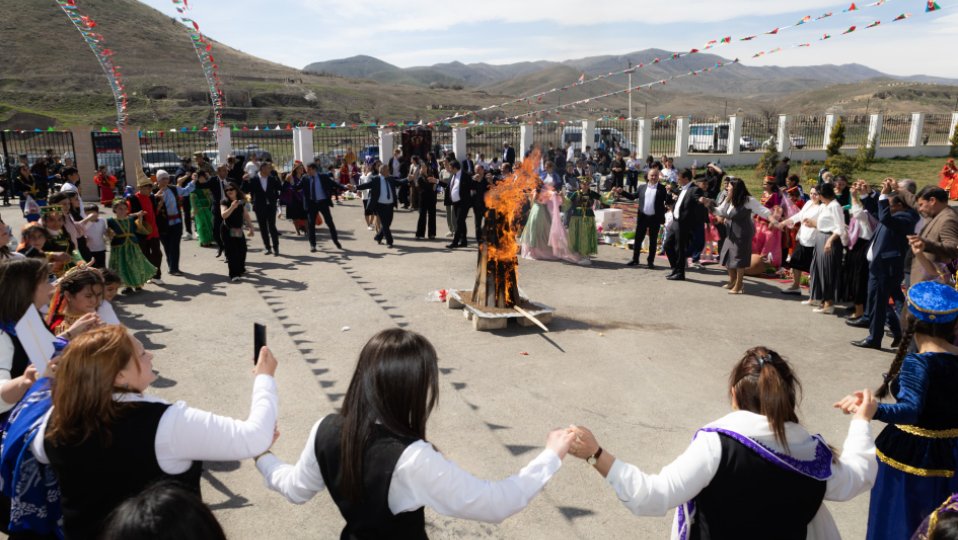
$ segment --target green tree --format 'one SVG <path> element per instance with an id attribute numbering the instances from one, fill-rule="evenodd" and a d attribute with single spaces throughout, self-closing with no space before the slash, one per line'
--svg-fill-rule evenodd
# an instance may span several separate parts
<path id="1" fill-rule="evenodd" d="M 859 147 L 856 156 L 856 168 L 863 171 L 867 171 L 870 164 L 875 161 L 878 142 L 877 133 L 869 142 Z"/>
<path id="2" fill-rule="evenodd" d="M 949 156 L 953 158 L 958 158 L 958 124 L 957 122 L 950 141 L 950 149 Z"/>
<path id="3" fill-rule="evenodd" d="M 831 131 L 829 142 L 826 148 L 826 153 L 828 157 L 836 156 L 841 154 L 841 149 L 844 145 L 845 141 L 845 127 L 842 119 L 839 115 Z"/>
<path id="4" fill-rule="evenodd" d="M 780 156 L 777 147 L 777 143 L 775 137 L 773 136 L 769 139 L 769 143 L 763 155 L 757 165 L 755 170 L 756 178 L 760 179 L 764 179 L 764 177 L 770 175 L 780 160 Z"/>

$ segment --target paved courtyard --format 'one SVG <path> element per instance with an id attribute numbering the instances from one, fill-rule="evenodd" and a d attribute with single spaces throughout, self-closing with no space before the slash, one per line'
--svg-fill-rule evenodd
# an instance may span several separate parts
<path id="1" fill-rule="evenodd" d="M 528 297 L 557 308 L 550 332 L 513 326 L 496 332 L 476 332 L 460 313 L 426 298 L 440 288 L 472 287 L 476 250 L 446 251 L 445 221 L 439 216 L 439 240 L 417 242 L 413 237 L 416 214 L 399 212 L 395 221 L 396 248 L 377 245 L 363 222 L 358 200 L 333 208 L 344 251 L 335 250 L 323 228 L 319 253 L 310 255 L 307 242 L 282 221 L 281 257 L 265 256 L 259 235 L 250 242 L 249 279 L 234 285 L 226 280 L 226 265 L 195 242 L 183 242 L 182 279 L 164 274 L 164 284 L 117 302 L 119 316 L 156 355 L 154 363 L 160 374 L 155 394 L 222 414 L 245 418 L 251 392 L 252 321 L 267 323 L 269 344 L 279 361 L 280 438 L 272 450 L 285 461 L 297 459 L 312 423 L 340 406 L 361 345 L 376 331 L 396 325 L 425 334 L 439 350 L 442 374 L 439 405 L 430 422 L 429 438 L 444 454 L 478 477 L 497 480 L 515 473 L 542 448 L 548 430 L 573 423 L 589 426 L 609 452 L 648 471 L 656 471 L 676 457 L 688 444 L 696 429 L 728 412 L 727 377 L 734 362 L 752 345 L 768 345 L 792 361 L 804 385 L 801 420 L 835 446 L 842 445 L 849 421 L 830 405 L 850 390 L 877 385 L 893 355 L 856 349 L 847 343 L 864 335 L 835 316 L 816 314 L 792 297 L 780 295 L 776 282 L 746 278 L 745 296 L 728 296 L 720 286 L 724 272 L 718 267 L 689 272 L 686 283 L 665 281 L 664 258 L 658 270 L 626 268 L 627 252 L 603 245 L 591 268 L 552 262 L 521 261 L 520 286 Z M 667 538 L 672 516 L 636 518 L 620 504 L 611 488 L 586 463 L 569 456 L 553 480 L 525 511 L 497 526 L 448 518 L 427 511 L 428 532 L 432 538 Z M 331 498 L 324 493 L 300 507 L 267 490 L 251 462 L 208 464 L 202 493 L 231 538 L 338 538 L 343 522 Z M 845 539 L 864 538 L 868 498 L 865 494 L 852 502 L 828 505 Z M 16 232 L 23 222 L 16 207 L 0 211 Z"/>

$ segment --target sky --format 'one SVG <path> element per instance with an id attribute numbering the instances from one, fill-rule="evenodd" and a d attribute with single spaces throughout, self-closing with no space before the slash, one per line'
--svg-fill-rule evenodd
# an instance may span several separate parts
<path id="1" fill-rule="evenodd" d="M 859 63 L 892 75 L 930 75 L 958 79 L 953 56 L 958 44 L 958 0 L 939 0 L 940 11 L 925 14 L 925 0 L 886 0 L 881 6 L 865 7 L 876 0 L 857 1 L 858 11 L 842 13 L 851 4 L 825 0 L 599 0 L 592 2 L 565 0 L 444 0 L 270 0 L 266 2 L 247 0 L 189 0 L 190 14 L 207 36 L 247 53 L 299 69 L 312 62 L 366 54 L 404 68 L 453 61 L 499 64 L 539 60 L 559 61 L 590 56 L 621 54 L 651 48 L 679 51 L 701 48 L 710 40 L 732 35 L 733 43 L 708 51 L 730 59 L 739 57 L 744 65 L 794 66 Z M 817 17 L 829 11 L 834 16 L 743 42 L 736 39 L 797 23 L 805 16 Z M 177 15 L 171 0 L 139 0 L 170 16 Z M 780 47 L 782 52 L 753 59 L 752 54 Z M 913 15 L 907 20 L 891 23 L 901 12 Z M 853 24 L 858 28 L 853 34 L 839 35 Z M 873 21 L 881 21 L 881 26 L 865 30 Z M 826 33 L 834 36 L 826 41 L 818 41 Z M 807 42 L 812 47 L 796 47 Z"/>

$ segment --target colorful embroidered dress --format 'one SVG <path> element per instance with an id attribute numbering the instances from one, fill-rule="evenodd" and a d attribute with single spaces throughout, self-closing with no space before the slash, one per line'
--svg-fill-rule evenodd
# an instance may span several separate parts
<path id="1" fill-rule="evenodd" d="M 130 287 L 141 287 L 155 275 L 156 269 L 146 258 L 139 247 L 136 233 L 135 218 L 127 217 L 126 219 L 108 218 L 107 225 L 114 235 L 111 244 L 111 252 L 108 267 L 119 274 L 125 286 Z"/>

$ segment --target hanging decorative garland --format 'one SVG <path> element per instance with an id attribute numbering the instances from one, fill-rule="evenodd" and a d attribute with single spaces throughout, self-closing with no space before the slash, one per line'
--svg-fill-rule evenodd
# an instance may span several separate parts
<path id="1" fill-rule="evenodd" d="M 222 110 L 224 99 L 221 81 L 218 75 L 218 67 L 212 54 L 212 42 L 201 33 L 198 23 L 194 20 L 184 16 L 189 7 L 188 0 L 171 0 L 180 16 L 180 20 L 185 23 L 190 34 L 191 42 L 202 67 L 208 86 L 214 118 L 214 126 L 224 127 L 222 120 Z"/>

